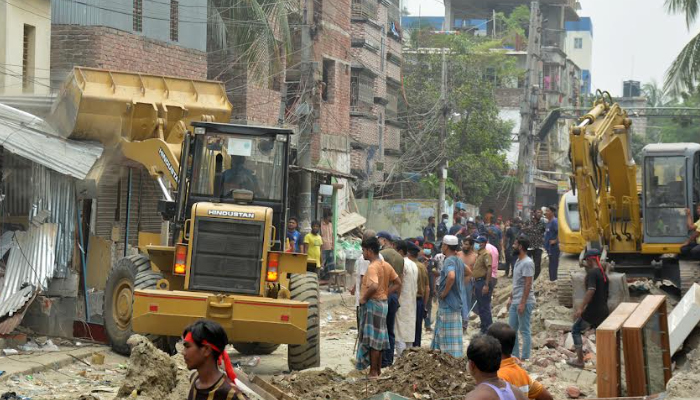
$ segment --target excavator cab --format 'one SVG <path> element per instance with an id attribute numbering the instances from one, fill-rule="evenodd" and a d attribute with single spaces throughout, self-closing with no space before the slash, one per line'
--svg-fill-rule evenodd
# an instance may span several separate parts
<path id="1" fill-rule="evenodd" d="M 643 164 L 643 180 L 642 203 L 644 238 L 642 246 L 643 253 L 655 252 L 678 253 L 681 245 L 688 237 L 688 231 L 686 221 L 686 209 L 690 209 L 693 214 L 700 199 L 700 185 L 697 181 L 700 177 L 700 144 L 692 143 L 674 143 L 672 144 L 654 144 L 648 145 L 642 150 Z"/>

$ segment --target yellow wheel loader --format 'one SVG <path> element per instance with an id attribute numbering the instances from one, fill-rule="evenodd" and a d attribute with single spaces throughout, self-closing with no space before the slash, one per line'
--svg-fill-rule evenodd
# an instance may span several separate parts
<path id="1" fill-rule="evenodd" d="M 98 140 L 114 153 L 118 162 L 143 164 L 164 193 L 158 209 L 168 223 L 161 234 L 162 243 L 142 247 L 140 253 L 119 260 L 112 268 L 106 282 L 104 308 L 105 328 L 114 350 L 125 355 L 130 351 L 126 340 L 134 333 L 144 334 L 166 348 L 181 336 L 184 327 L 200 318 L 208 318 L 222 324 L 234 347 L 244 354 L 265 354 L 273 352 L 280 344 L 288 344 L 288 364 L 291 371 L 320 366 L 319 297 L 318 282 L 315 272 L 307 272 L 307 255 L 284 252 L 290 136 L 291 130 L 276 128 L 228 124 L 232 107 L 221 83 L 75 67 L 59 95 L 50 119 L 65 135 L 73 138 Z"/>
<path id="2" fill-rule="evenodd" d="M 637 168 L 631 152 L 631 121 L 626 111 L 613 101 L 609 93 L 598 91 L 594 107 L 570 129 L 570 158 L 572 167 L 571 186 L 575 200 L 568 194 L 562 199 L 559 223 L 560 242 L 570 244 L 569 251 L 578 250 L 578 246 L 601 249 L 615 264 L 615 270 L 631 275 L 670 281 L 684 294 L 694 282 L 700 281 L 700 265 L 679 258 L 681 246 L 689 237 L 686 210 L 693 212 L 700 201 L 700 143 L 649 144 L 642 151 L 641 189 L 637 182 Z M 564 279 L 559 286 L 563 285 L 570 280 Z M 578 213 L 578 221 L 571 220 Z"/>

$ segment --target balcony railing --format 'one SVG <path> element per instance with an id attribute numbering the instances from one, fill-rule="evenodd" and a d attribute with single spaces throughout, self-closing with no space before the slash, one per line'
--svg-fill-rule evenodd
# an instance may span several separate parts
<path id="1" fill-rule="evenodd" d="M 373 20 L 377 18 L 378 8 L 378 2 L 375 0 L 352 0 L 352 17 L 356 18 L 369 19 Z"/>

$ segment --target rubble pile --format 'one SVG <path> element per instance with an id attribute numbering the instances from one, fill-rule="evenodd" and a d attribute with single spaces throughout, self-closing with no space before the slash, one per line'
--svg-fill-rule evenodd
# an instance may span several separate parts
<path id="1" fill-rule="evenodd" d="M 143 399 L 161 400 L 186 398 L 189 390 L 189 373 L 181 353 L 171 357 L 164 352 L 155 347 L 146 337 L 139 335 L 132 335 L 128 342 L 131 348 L 131 354 L 125 379 L 117 394 L 117 398 L 137 397 Z"/>
<path id="2" fill-rule="evenodd" d="M 700 349 L 695 349 L 686 355 L 686 362 L 684 366 L 673 372 L 672 377 L 667 384 L 667 398 L 669 399 L 680 398 L 696 398 L 698 390 L 698 376 L 700 376 Z"/>
<path id="3" fill-rule="evenodd" d="M 467 369 L 466 359 L 453 357 L 447 354 L 422 348 L 408 349 L 391 367 L 383 370 L 380 378 L 376 380 L 368 380 L 363 377 L 343 376 L 331 370 L 305 372 L 275 379 L 275 384 L 291 393 L 299 399 L 310 400 L 314 399 L 355 400 L 363 399 L 384 392 L 393 392 L 410 398 L 421 399 L 430 399 L 447 398 L 453 396 L 463 396 L 473 389 L 475 384 Z"/>

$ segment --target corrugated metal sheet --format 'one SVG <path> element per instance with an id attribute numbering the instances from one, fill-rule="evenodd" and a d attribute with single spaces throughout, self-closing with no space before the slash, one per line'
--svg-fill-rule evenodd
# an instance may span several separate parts
<path id="1" fill-rule="evenodd" d="M 35 291 L 34 295 L 28 298 L 23 306 L 15 312 L 13 316 L 4 319 L 0 324 L 0 335 L 12 333 L 11 332 L 18 326 L 22 320 L 27 310 L 38 294 Z"/>
<path id="2" fill-rule="evenodd" d="M 46 222 L 57 223 L 59 228 L 56 250 L 56 268 L 54 277 L 65 278 L 73 257 L 77 207 L 75 185 L 74 179 L 11 154 L 4 154 L 3 169 L 7 176 L 4 182 L 6 196 L 3 202 L 3 215 L 8 216 L 27 216 L 29 220 L 40 212 L 47 210 L 50 214 Z"/>
<path id="3" fill-rule="evenodd" d="M 103 149 L 101 145 L 94 143 L 73 141 L 60 138 L 56 133 L 44 120 L 33 115 L 13 108 L 0 103 L 0 142 L 5 150 L 58 172 L 83 180 L 102 153 Z"/>
<path id="4" fill-rule="evenodd" d="M 138 244 L 138 231 L 144 232 L 159 233 L 161 229 L 162 217 L 158 210 L 158 202 L 162 197 L 162 193 L 154 180 L 144 168 L 132 168 L 132 193 L 130 209 L 129 243 L 134 246 Z M 108 171 L 110 178 L 102 180 L 98 191 L 95 234 L 101 237 L 110 239 L 113 225 L 119 226 L 120 234 L 119 242 L 123 242 L 125 229 L 128 185 L 128 169 L 124 167 L 122 171 L 116 166 Z M 115 220 L 119 205 L 119 220 Z M 121 181 L 121 194 L 117 189 Z"/>
<path id="5" fill-rule="evenodd" d="M 15 239 L 6 267 L 2 290 L 0 290 L 0 316 L 11 315 L 16 311 L 20 309 L 31 297 L 36 290 L 41 290 L 47 287 L 48 282 L 53 275 L 55 267 L 55 252 L 58 224 L 46 223 L 36 227 L 31 227 L 28 232 L 19 231 L 15 232 Z"/>
<path id="6" fill-rule="evenodd" d="M 73 179 L 33 163 L 32 185 L 34 190 L 32 204 L 31 217 L 43 210 L 47 210 L 51 213 L 46 222 L 55 223 L 59 227 L 56 242 L 56 256 L 55 261 L 56 267 L 53 277 L 62 278 L 66 277 L 73 255 L 76 234 L 77 208 L 77 202 L 75 198 L 75 187 Z"/>

